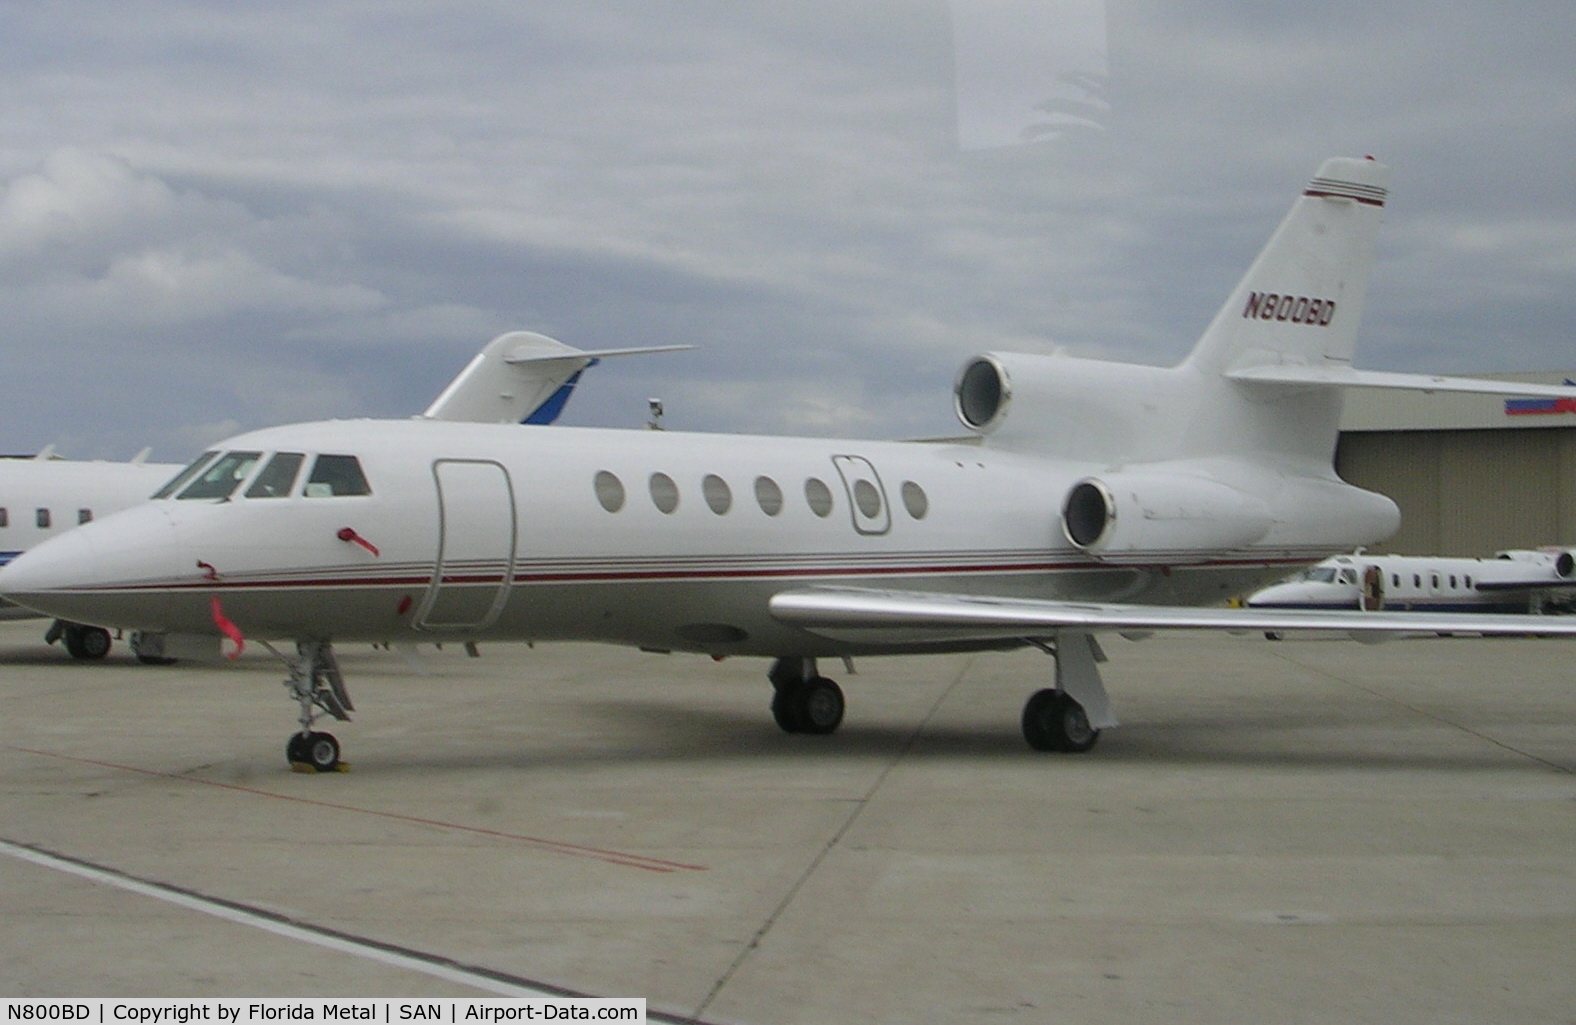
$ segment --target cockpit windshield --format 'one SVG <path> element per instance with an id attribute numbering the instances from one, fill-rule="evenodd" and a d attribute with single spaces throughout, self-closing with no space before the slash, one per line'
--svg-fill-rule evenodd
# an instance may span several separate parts
<path id="1" fill-rule="evenodd" d="M 1327 566 L 1316 566 L 1305 571 L 1303 577 L 1306 581 L 1331 583 L 1336 581 L 1336 568 Z"/>
<path id="2" fill-rule="evenodd" d="M 324 497 L 361 496 L 371 495 L 371 489 L 356 456 L 350 455 L 324 454 L 318 456 L 309 475 L 303 494 L 306 498 Z"/>
<path id="3" fill-rule="evenodd" d="M 305 457 L 303 453 L 280 452 L 273 455 L 244 494 L 248 498 L 276 498 L 288 496 Z"/>
<path id="4" fill-rule="evenodd" d="M 173 478 L 152 495 L 150 499 L 162 499 L 167 498 L 182 487 L 218 454 L 214 449 L 204 452 L 184 468 Z"/>
<path id="5" fill-rule="evenodd" d="M 208 499 L 227 499 L 258 462 L 261 453 L 254 451 L 233 451 L 226 453 L 212 463 L 178 494 L 178 500 Z"/>

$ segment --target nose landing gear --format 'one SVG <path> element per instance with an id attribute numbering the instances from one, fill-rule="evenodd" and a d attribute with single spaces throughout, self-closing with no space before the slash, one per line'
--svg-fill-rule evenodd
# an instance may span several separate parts
<path id="1" fill-rule="evenodd" d="M 304 772 L 348 771 L 348 765 L 340 760 L 340 745 L 332 734 L 312 729 L 315 722 L 323 712 L 340 721 L 349 721 L 349 712 L 354 710 L 330 643 L 325 641 L 299 641 L 295 658 L 285 657 L 291 676 L 283 683 L 300 707 L 300 730 L 290 738 L 285 751 L 292 770 Z"/>

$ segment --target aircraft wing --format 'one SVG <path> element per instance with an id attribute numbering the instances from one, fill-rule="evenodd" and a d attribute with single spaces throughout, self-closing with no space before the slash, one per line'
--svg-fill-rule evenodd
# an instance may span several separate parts
<path id="1" fill-rule="evenodd" d="M 1498 636 L 1545 635 L 1576 637 L 1576 617 L 1478 613 L 1182 607 L 1039 600 L 957 594 L 826 587 L 784 591 L 771 598 L 769 608 L 775 619 L 833 639 L 865 643 L 917 644 L 1046 637 L 1059 631 L 1100 632 L 1143 632 L 1163 630 L 1220 630 L 1236 632 L 1346 631 L 1359 638 L 1381 639 L 1403 633 L 1469 633 Z"/>

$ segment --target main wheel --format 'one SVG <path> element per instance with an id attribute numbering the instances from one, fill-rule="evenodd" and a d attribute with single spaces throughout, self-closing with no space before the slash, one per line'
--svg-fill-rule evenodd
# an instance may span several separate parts
<path id="1" fill-rule="evenodd" d="M 1081 753 L 1090 750 L 1098 739 L 1100 731 L 1090 725 L 1086 711 L 1079 703 L 1063 692 L 1050 689 L 1044 689 L 1037 692 L 1026 702 L 1022 718 L 1022 728 L 1025 739 L 1032 748 L 1042 751 Z"/>
<path id="2" fill-rule="evenodd" d="M 815 677 L 801 685 L 797 690 L 798 715 L 801 731 L 810 734 L 824 735 L 834 732 L 841 723 L 845 708 L 844 698 L 840 688 L 834 681 L 823 677 Z"/>
<path id="3" fill-rule="evenodd" d="M 788 733 L 801 733 L 794 697 L 795 686 L 774 691 L 771 707 L 773 718 L 782 731 Z"/>
<path id="4" fill-rule="evenodd" d="M 771 707 L 774 719 L 784 732 L 824 735 L 834 732 L 840 724 L 844 715 L 845 703 L 840 687 L 832 680 L 822 677 L 815 677 L 809 680 L 795 683 L 778 689 L 774 695 Z"/>
<path id="5" fill-rule="evenodd" d="M 112 647 L 112 640 L 108 631 L 104 628 L 72 624 L 65 627 L 64 640 L 67 651 L 73 658 L 81 660 L 97 660 L 105 658 Z"/>

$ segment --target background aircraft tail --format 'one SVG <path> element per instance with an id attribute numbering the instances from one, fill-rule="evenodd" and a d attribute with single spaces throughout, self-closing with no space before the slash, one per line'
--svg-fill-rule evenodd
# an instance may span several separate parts
<path id="1" fill-rule="evenodd" d="M 503 334 L 488 343 L 420 416 L 427 419 L 490 423 L 550 424 L 558 419 L 583 371 L 605 357 L 692 349 L 686 345 L 583 351 L 536 332 L 516 331 Z"/>

